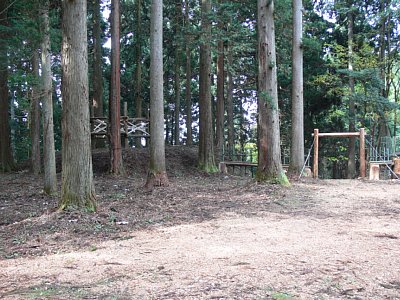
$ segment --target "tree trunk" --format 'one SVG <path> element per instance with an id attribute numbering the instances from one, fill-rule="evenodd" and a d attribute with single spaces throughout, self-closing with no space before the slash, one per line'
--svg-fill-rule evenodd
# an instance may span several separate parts
<path id="1" fill-rule="evenodd" d="M 174 144 L 179 146 L 180 142 L 180 46 L 179 44 L 181 23 L 182 5 L 181 0 L 177 0 L 175 12 L 176 16 L 175 15 L 176 21 L 175 19 L 176 24 L 175 35 L 175 51 L 174 56 L 175 54 L 174 71 L 174 91 L 175 99 L 174 122 Z"/>
<path id="2" fill-rule="evenodd" d="M 169 99 L 170 101 L 170 96 L 169 92 L 170 90 L 169 81 L 170 71 L 168 67 L 164 72 L 163 77 L 163 92 L 164 92 L 163 96 L 164 100 L 162 100 L 166 102 L 164 113 L 165 117 L 164 116 L 165 126 L 165 143 L 171 145 L 172 145 L 173 137 L 173 113 L 170 109 L 170 105 Z"/>
<path id="3" fill-rule="evenodd" d="M 187 43 L 186 44 L 186 82 L 185 94 L 186 104 L 186 126 L 187 130 L 186 139 L 186 145 L 192 145 L 193 141 L 192 132 L 192 107 L 191 84 L 192 73 L 191 66 L 191 53 L 189 43 L 191 35 L 187 34 L 186 39 Z M 189 28 L 189 0 L 185 0 L 185 24 L 188 31 Z"/>
<path id="4" fill-rule="evenodd" d="M 39 175 L 41 171 L 41 163 L 40 140 L 40 100 L 39 69 L 39 54 L 37 50 L 38 49 L 34 49 L 32 60 L 32 72 L 35 83 L 34 81 L 32 88 L 31 101 L 30 131 L 31 137 L 31 147 L 32 151 L 31 156 L 31 165 L 32 171 L 35 175 Z"/>
<path id="5" fill-rule="evenodd" d="M 225 138 L 224 137 L 224 126 L 225 100 L 224 91 L 225 87 L 224 82 L 225 82 L 224 61 L 224 41 L 219 39 L 217 48 L 218 52 L 217 61 L 217 94 L 216 117 L 216 148 L 218 157 L 216 158 L 219 160 L 223 160 Z M 222 21 L 219 21 L 218 25 L 221 35 L 224 28 L 224 25 Z M 219 0 L 219 2 L 221 5 L 223 0 Z"/>
<path id="6" fill-rule="evenodd" d="M 227 114 L 228 142 L 227 149 L 228 155 L 233 155 L 234 153 L 235 142 L 234 123 L 234 118 L 233 87 L 233 75 L 231 69 L 233 65 L 233 55 L 230 42 L 229 44 L 228 49 L 227 64 L 228 62 L 227 73 Z"/>
<path id="7" fill-rule="evenodd" d="M 49 9 L 49 1 L 45 1 L 42 8 L 41 13 L 43 36 L 41 46 L 42 86 L 42 92 L 43 98 L 42 102 L 43 108 L 43 151 L 44 173 L 44 191 L 48 194 L 53 194 L 57 192 L 57 182 L 56 171 L 55 150 L 54 133 L 53 112 L 52 89 L 51 57 L 50 50 L 51 49 L 50 40 Z"/>
<path id="8" fill-rule="evenodd" d="M 380 69 L 380 76 L 382 81 L 381 96 L 385 98 L 389 98 L 390 76 L 391 76 L 389 71 L 387 71 L 388 61 L 387 53 L 390 53 L 389 43 L 390 31 L 389 27 L 388 18 L 386 10 L 390 5 L 387 0 L 380 0 L 379 11 L 380 18 L 379 39 L 379 57 L 378 57 Z M 382 111 L 379 113 L 378 126 L 378 138 L 377 142 L 379 146 L 381 142 L 381 138 L 390 135 L 390 131 L 388 128 L 388 123 L 386 113 Z"/>
<path id="9" fill-rule="evenodd" d="M 216 172 L 217 170 L 215 163 L 213 142 L 212 113 L 211 90 L 211 52 L 210 48 L 211 38 L 211 24 L 208 16 L 211 11 L 211 0 L 202 0 L 201 5 L 201 17 L 202 37 L 200 47 L 200 73 L 199 92 L 200 90 L 199 99 L 199 147 L 198 168 L 207 172 Z"/>
<path id="10" fill-rule="evenodd" d="M 122 175 L 125 173 L 123 165 L 121 144 L 120 121 L 121 112 L 120 111 L 120 19 L 119 0 L 112 0 L 111 5 L 111 18 L 112 22 L 111 27 L 111 81 L 109 107 L 110 137 L 110 156 L 111 160 L 110 167 L 110 173 L 117 175 Z"/>
<path id="11" fill-rule="evenodd" d="M 93 0 L 93 61 L 93 100 L 92 104 L 93 108 L 93 116 L 98 118 L 104 117 L 103 102 L 103 76 L 102 67 L 103 63 L 102 58 L 102 52 L 101 29 L 101 19 L 102 21 L 100 2 L 101 4 L 101 0 Z M 103 139 L 94 139 L 94 148 L 105 148 L 105 143 Z"/>
<path id="12" fill-rule="evenodd" d="M 258 98 L 259 120 L 258 119 L 259 131 L 259 154 L 257 174 L 257 180 L 274 182 L 282 184 L 288 184 L 287 178 L 283 170 L 281 162 L 280 143 L 279 112 L 278 103 L 277 80 L 276 52 L 275 47 L 274 10 L 274 0 L 258 0 L 258 64 L 258 88 L 259 86 Z"/>
<path id="13" fill-rule="evenodd" d="M 136 46 L 135 44 L 136 52 L 136 56 L 135 85 L 134 93 L 135 97 L 135 115 L 137 119 L 143 117 L 142 104 L 142 26 L 141 28 L 142 22 L 142 0 L 137 0 L 136 3 Z M 141 138 L 135 138 L 135 146 L 139 148 L 142 147 Z"/>
<path id="14" fill-rule="evenodd" d="M 291 132 L 292 136 L 291 141 L 291 157 L 290 161 L 289 172 L 296 175 L 299 175 L 304 165 L 304 136 L 303 103 L 303 61 L 302 32 L 303 28 L 302 23 L 302 0 L 293 0 L 292 4 L 293 10 L 293 29 L 292 52 L 292 125 Z"/>
<path id="15" fill-rule="evenodd" d="M 348 63 L 349 77 L 349 132 L 355 132 L 355 104 L 354 100 L 355 84 L 354 78 L 351 73 L 353 70 L 353 39 L 354 15 L 351 9 L 348 14 L 348 55 L 349 59 Z M 349 140 L 348 158 L 347 173 L 347 178 L 351 179 L 356 176 L 356 172 L 355 151 L 356 153 L 355 144 L 355 138 L 351 137 Z"/>
<path id="16" fill-rule="evenodd" d="M 63 106 L 62 129 L 63 144 L 62 151 L 62 177 L 61 200 L 59 205 L 60 209 L 81 208 L 92 211 L 96 209 L 94 184 L 92 167 L 89 113 L 88 96 L 89 98 L 88 83 L 88 64 L 87 41 L 87 27 L 86 23 L 87 9 L 85 0 L 76 0 L 74 1 L 63 1 L 62 40 L 62 90 Z"/>
<path id="17" fill-rule="evenodd" d="M 155 186 L 164 186 L 168 185 L 168 179 L 166 171 L 165 158 L 164 122 L 163 89 L 163 50 L 162 46 L 163 32 L 163 0 L 152 0 L 151 5 L 150 49 L 150 121 L 150 134 L 151 138 L 150 143 L 150 162 L 145 189 L 151 189 Z"/>
<path id="18" fill-rule="evenodd" d="M 8 65 L 7 50 L 8 46 L 6 40 L 7 36 L 4 30 L 0 30 L 0 121 L 0 172 L 7 172 L 11 171 L 14 167 L 14 163 L 12 153 L 10 136 L 9 113 L 9 106 L 8 83 L 8 70 L 7 72 Z M 7 17 L 8 1 L 0 1 L 0 26 L 7 26 L 8 21 Z"/>

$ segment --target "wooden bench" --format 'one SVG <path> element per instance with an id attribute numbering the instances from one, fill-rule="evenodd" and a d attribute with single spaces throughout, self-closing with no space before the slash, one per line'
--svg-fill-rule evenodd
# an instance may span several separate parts
<path id="1" fill-rule="evenodd" d="M 248 167 L 249 168 L 252 176 L 253 178 L 256 169 L 257 167 L 257 163 L 246 162 L 236 161 L 224 161 L 219 163 L 219 171 L 224 174 L 228 174 L 228 167 L 231 166 L 233 170 L 232 169 L 232 173 L 234 173 L 235 167 L 244 168 L 244 172 L 246 175 L 246 171 Z"/>
<path id="2" fill-rule="evenodd" d="M 246 171 L 249 167 L 252 177 L 254 177 L 258 164 L 256 163 L 237 161 L 224 161 L 219 163 L 219 171 L 224 174 L 228 174 L 228 166 L 232 167 L 232 173 L 234 174 L 235 167 L 244 168 L 244 173 L 246 176 Z M 304 170 L 304 174 L 303 176 L 307 177 L 311 177 L 312 175 L 311 168 L 307 165 Z M 285 172 L 287 172 L 289 165 L 287 164 L 283 164 L 282 166 Z"/>

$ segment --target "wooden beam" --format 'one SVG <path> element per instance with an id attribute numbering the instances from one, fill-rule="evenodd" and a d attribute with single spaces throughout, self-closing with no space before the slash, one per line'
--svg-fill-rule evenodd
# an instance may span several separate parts
<path id="1" fill-rule="evenodd" d="M 318 178 L 318 157 L 319 139 L 319 129 L 314 129 L 314 148 L 313 165 L 313 178 Z"/>
<path id="2" fill-rule="evenodd" d="M 356 137 L 360 136 L 360 132 L 341 132 L 337 133 L 319 133 L 319 137 Z"/>

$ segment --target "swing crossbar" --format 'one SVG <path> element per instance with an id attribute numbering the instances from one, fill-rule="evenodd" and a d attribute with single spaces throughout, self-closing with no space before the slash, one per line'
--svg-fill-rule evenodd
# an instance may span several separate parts
<path id="1" fill-rule="evenodd" d="M 345 137 L 343 138 L 350 137 L 358 137 L 360 136 L 360 132 L 339 132 L 337 133 L 318 133 L 318 137 Z M 314 137 L 314 134 L 313 135 Z"/>

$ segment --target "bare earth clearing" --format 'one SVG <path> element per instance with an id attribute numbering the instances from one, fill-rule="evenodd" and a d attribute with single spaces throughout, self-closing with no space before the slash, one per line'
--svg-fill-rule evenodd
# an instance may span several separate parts
<path id="1" fill-rule="evenodd" d="M 0 299 L 400 299 L 400 183 L 391 181 L 371 182 L 360 180 L 308 180 L 293 183 L 289 188 L 257 184 L 247 177 L 221 176 L 209 176 L 199 173 L 194 167 L 195 149 L 186 150 L 182 147 L 168 149 L 170 186 L 146 194 L 143 189 L 147 156 L 142 153 L 125 152 L 126 169 L 135 170 L 124 179 L 101 174 L 107 154 L 99 153 L 95 158 L 97 174 L 95 178 L 100 210 L 95 214 L 76 212 L 55 213 L 57 199 L 45 196 L 40 192 L 41 180 L 23 172 L 0 176 Z"/>

